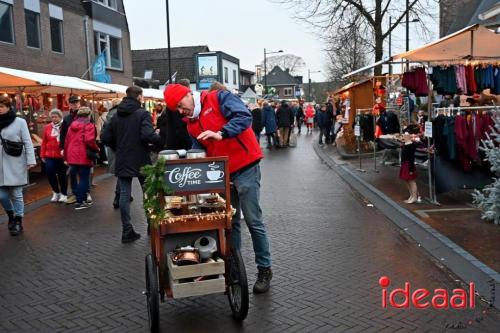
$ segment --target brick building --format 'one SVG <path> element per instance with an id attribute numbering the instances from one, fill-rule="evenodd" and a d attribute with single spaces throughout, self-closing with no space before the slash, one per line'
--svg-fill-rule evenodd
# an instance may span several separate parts
<path id="1" fill-rule="evenodd" d="M 269 89 L 274 88 L 275 92 L 275 96 L 280 99 L 286 99 L 288 100 L 295 99 L 301 95 L 302 84 L 303 82 L 302 76 L 294 76 L 290 73 L 288 69 L 284 70 L 279 67 L 280 66 L 275 66 L 267 75 L 267 85 Z M 266 83 L 265 76 L 260 83 L 264 85 Z"/>
<path id="2" fill-rule="evenodd" d="M 107 67 L 113 83 L 128 85 L 132 84 L 132 68 L 130 38 L 123 0 L 0 0 L 0 66 L 38 72 L 79 77 L 91 79 L 88 69 L 101 51 L 106 50 L 106 59 Z"/>

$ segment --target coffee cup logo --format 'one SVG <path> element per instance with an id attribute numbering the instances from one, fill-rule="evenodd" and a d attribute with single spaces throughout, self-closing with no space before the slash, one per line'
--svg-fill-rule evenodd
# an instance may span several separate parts
<path id="1" fill-rule="evenodd" d="M 210 170 L 209 170 L 206 172 L 207 178 L 210 180 L 206 182 L 209 183 L 215 183 L 222 182 L 224 177 L 224 172 L 220 170 L 218 170 L 219 166 L 217 164 L 213 163 L 212 162 L 209 166 Z"/>

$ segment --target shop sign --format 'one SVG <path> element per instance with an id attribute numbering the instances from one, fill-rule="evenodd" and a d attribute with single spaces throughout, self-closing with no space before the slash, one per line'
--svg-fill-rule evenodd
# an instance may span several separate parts
<path id="1" fill-rule="evenodd" d="M 166 164 L 164 180 L 167 186 L 171 188 L 175 192 L 186 192 L 195 191 L 197 192 L 207 190 L 213 191 L 225 189 L 225 161 L 211 161 L 195 163 L 187 158 L 185 163 Z"/>
<path id="2" fill-rule="evenodd" d="M 360 137 L 361 136 L 360 131 L 360 127 L 359 125 L 355 125 L 354 129 L 354 133 L 356 137 Z"/>
<path id="3" fill-rule="evenodd" d="M 425 121 L 425 131 L 424 135 L 425 137 L 432 138 L 433 127 L 432 126 L 432 122 L 427 121 L 426 123 Z"/>
<path id="4" fill-rule="evenodd" d="M 219 77 L 218 72 L 218 59 L 217 55 L 203 56 L 199 55 L 197 59 L 198 65 L 198 76 L 197 74 L 198 80 L 198 85 L 199 89 L 208 89 L 214 82 L 218 80 Z"/>

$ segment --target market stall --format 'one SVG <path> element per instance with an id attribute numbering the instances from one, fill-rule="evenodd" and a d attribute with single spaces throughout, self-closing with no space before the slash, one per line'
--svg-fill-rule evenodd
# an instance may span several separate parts
<path id="1" fill-rule="evenodd" d="M 425 135 L 428 141 L 428 145 L 436 144 L 436 135 L 442 137 L 441 127 L 437 132 L 430 121 L 436 122 L 436 118 L 447 110 L 434 108 L 433 101 L 438 101 L 441 106 L 456 108 L 447 114 L 448 119 L 453 125 L 447 125 L 446 130 L 450 133 L 445 137 L 450 140 L 447 145 L 456 148 L 453 139 L 463 139 L 454 137 L 463 129 L 469 148 L 465 158 L 462 153 L 459 158 L 447 156 L 447 161 L 457 161 L 465 171 L 470 172 L 475 168 L 480 166 L 480 158 L 479 147 L 481 140 L 481 134 L 489 130 L 487 126 L 482 128 L 480 124 L 491 123 L 491 117 L 498 117 L 498 109 L 494 106 L 499 103 L 500 83 L 500 35 L 480 25 L 473 25 L 436 41 L 413 50 L 393 56 L 385 60 L 350 73 L 343 77 L 347 77 L 382 64 L 401 64 L 403 75 L 402 85 L 415 95 L 426 99 L 427 105 L 426 111 L 429 122 L 419 121 L 422 131 L 427 128 Z M 437 203 L 435 188 L 436 177 L 440 177 L 435 164 L 434 155 L 429 154 L 430 165 L 429 173 L 430 202 Z M 475 104 L 485 104 L 482 109 L 474 109 Z M 438 150 L 435 155 L 443 158 L 443 153 Z M 459 130 L 455 120 L 459 122 L 463 128 Z M 464 123 L 460 117 L 464 117 Z"/>

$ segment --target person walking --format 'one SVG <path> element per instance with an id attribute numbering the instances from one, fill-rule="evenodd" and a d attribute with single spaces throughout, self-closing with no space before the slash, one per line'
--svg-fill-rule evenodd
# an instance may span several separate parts
<path id="1" fill-rule="evenodd" d="M 99 148 L 99 153 L 97 162 L 102 165 L 108 164 L 106 153 L 106 151 L 100 139 L 100 135 L 104 124 L 106 120 L 108 112 L 109 112 L 107 108 L 103 105 L 99 105 L 98 109 L 97 110 L 97 114 L 95 114 L 96 137 L 97 144 Z"/>
<path id="2" fill-rule="evenodd" d="M 262 110 L 256 105 L 252 105 L 253 109 L 251 110 L 252 118 L 252 128 L 255 134 L 257 140 L 260 144 L 260 132 L 261 134 L 263 128 L 262 115 Z"/>
<path id="3" fill-rule="evenodd" d="M 306 108 L 305 115 L 305 120 L 306 124 L 307 134 L 312 134 L 313 129 L 314 125 L 315 114 L 313 106 L 310 104 L 308 104 Z"/>
<path id="4" fill-rule="evenodd" d="M 136 233 L 131 222 L 130 209 L 130 202 L 133 178 L 138 178 L 142 188 L 144 181 L 144 176 L 139 172 L 142 167 L 151 163 L 149 144 L 153 144 L 159 147 L 162 145 L 161 137 L 155 132 L 149 112 L 141 107 L 143 100 L 143 90 L 139 87 L 135 86 L 127 87 L 126 96 L 118 106 L 116 115 L 112 117 L 109 123 L 105 127 L 101 135 L 101 140 L 116 152 L 115 159 L 115 174 L 118 178 L 120 191 L 119 204 L 122 226 L 122 232 L 121 243 L 130 243 L 140 238 L 140 234 Z"/>
<path id="5" fill-rule="evenodd" d="M 80 107 L 80 101 L 79 97 L 75 95 L 71 95 L 68 100 L 69 106 L 69 113 L 64 117 L 61 125 L 60 134 L 60 143 L 61 155 L 64 156 L 64 152 L 67 132 L 72 123 L 77 117 L 77 113 Z M 77 180 L 74 175 L 70 174 L 70 185 L 72 194 L 66 199 L 66 204 L 73 204 L 76 202 Z"/>
<path id="6" fill-rule="evenodd" d="M 241 221 L 240 214 L 243 210 L 244 219 L 251 234 L 258 272 L 257 280 L 253 288 L 254 293 L 264 293 L 269 290 L 272 277 L 270 245 L 259 202 L 261 173 L 259 163 L 263 156 L 262 152 L 251 127 L 252 118 L 251 114 L 240 99 L 229 91 L 219 90 L 208 93 L 197 103 L 192 92 L 186 87 L 176 84 L 169 84 L 164 92 L 165 100 L 169 109 L 174 110 L 188 118 L 188 132 L 194 139 L 194 147 L 201 147 L 205 149 L 208 157 L 223 156 L 228 156 L 230 177 L 234 185 L 231 191 L 231 203 L 237 211 L 232 220 L 232 244 L 236 249 L 241 249 Z"/>
<path id="7" fill-rule="evenodd" d="M 40 156 L 45 165 L 45 170 L 51 187 L 53 191 L 51 202 L 56 202 L 65 203 L 67 199 L 67 168 L 60 150 L 60 132 L 63 116 L 62 112 L 58 109 L 52 109 L 49 114 L 52 122 L 45 126 L 42 140 Z"/>
<path id="8" fill-rule="evenodd" d="M 323 136 L 325 139 L 325 143 L 327 143 L 329 139 L 328 124 L 328 117 L 326 105 L 322 105 L 320 108 L 319 112 L 317 114 L 317 120 L 318 126 L 320 130 L 319 138 L 319 142 L 317 142 L 321 145 L 323 145 Z"/>
<path id="9" fill-rule="evenodd" d="M 75 210 L 80 210 L 92 207 L 92 201 L 87 200 L 87 194 L 89 190 L 90 182 L 90 174 L 93 162 L 99 151 L 96 141 L 96 132 L 95 125 L 90 121 L 91 109 L 87 107 L 81 107 L 77 112 L 77 117 L 72 122 L 67 132 L 65 142 L 64 159 L 69 166 L 70 172 L 70 177 L 74 178 L 76 182 L 75 186 L 76 192 L 76 201 Z"/>
<path id="10" fill-rule="evenodd" d="M 276 135 L 277 128 L 276 115 L 274 110 L 272 106 L 268 102 L 264 102 L 263 105 L 262 123 L 265 129 L 267 140 L 267 149 L 271 149 L 273 146 L 276 147 L 278 146 Z"/>
<path id="11" fill-rule="evenodd" d="M 305 117 L 303 109 L 302 104 L 299 103 L 295 117 L 296 121 L 296 124 L 299 136 L 301 133 L 301 129 L 304 118 Z"/>
<path id="12" fill-rule="evenodd" d="M 23 230 L 24 204 L 23 191 L 23 186 L 28 183 L 28 170 L 36 165 L 34 150 L 26 121 L 23 119 L 16 117 L 16 113 L 11 108 L 11 101 L 9 97 L 1 95 L 0 98 L 0 143 L 2 147 L 0 149 L 0 165 L 2 169 L 0 173 L 0 201 L 8 216 L 8 230 L 12 236 L 18 236 Z"/>
<path id="13" fill-rule="evenodd" d="M 292 125 L 294 120 L 292 111 L 290 107 L 287 102 L 283 100 L 281 104 L 276 113 L 279 132 L 280 137 L 279 138 L 281 147 L 287 147 L 289 143 L 289 137 L 290 129 Z"/>
<path id="14" fill-rule="evenodd" d="M 116 114 L 118 106 L 122 101 L 119 97 L 112 100 L 112 106 L 106 115 L 106 119 L 101 130 L 101 134 L 105 129 L 105 127 L 109 124 L 111 120 Z M 107 145 L 103 144 L 106 150 L 106 154 L 108 161 L 108 173 L 115 175 L 115 152 L 112 148 Z M 120 191 L 118 178 L 116 177 L 115 193 L 113 201 L 113 207 L 118 210 L 119 204 Z"/>

